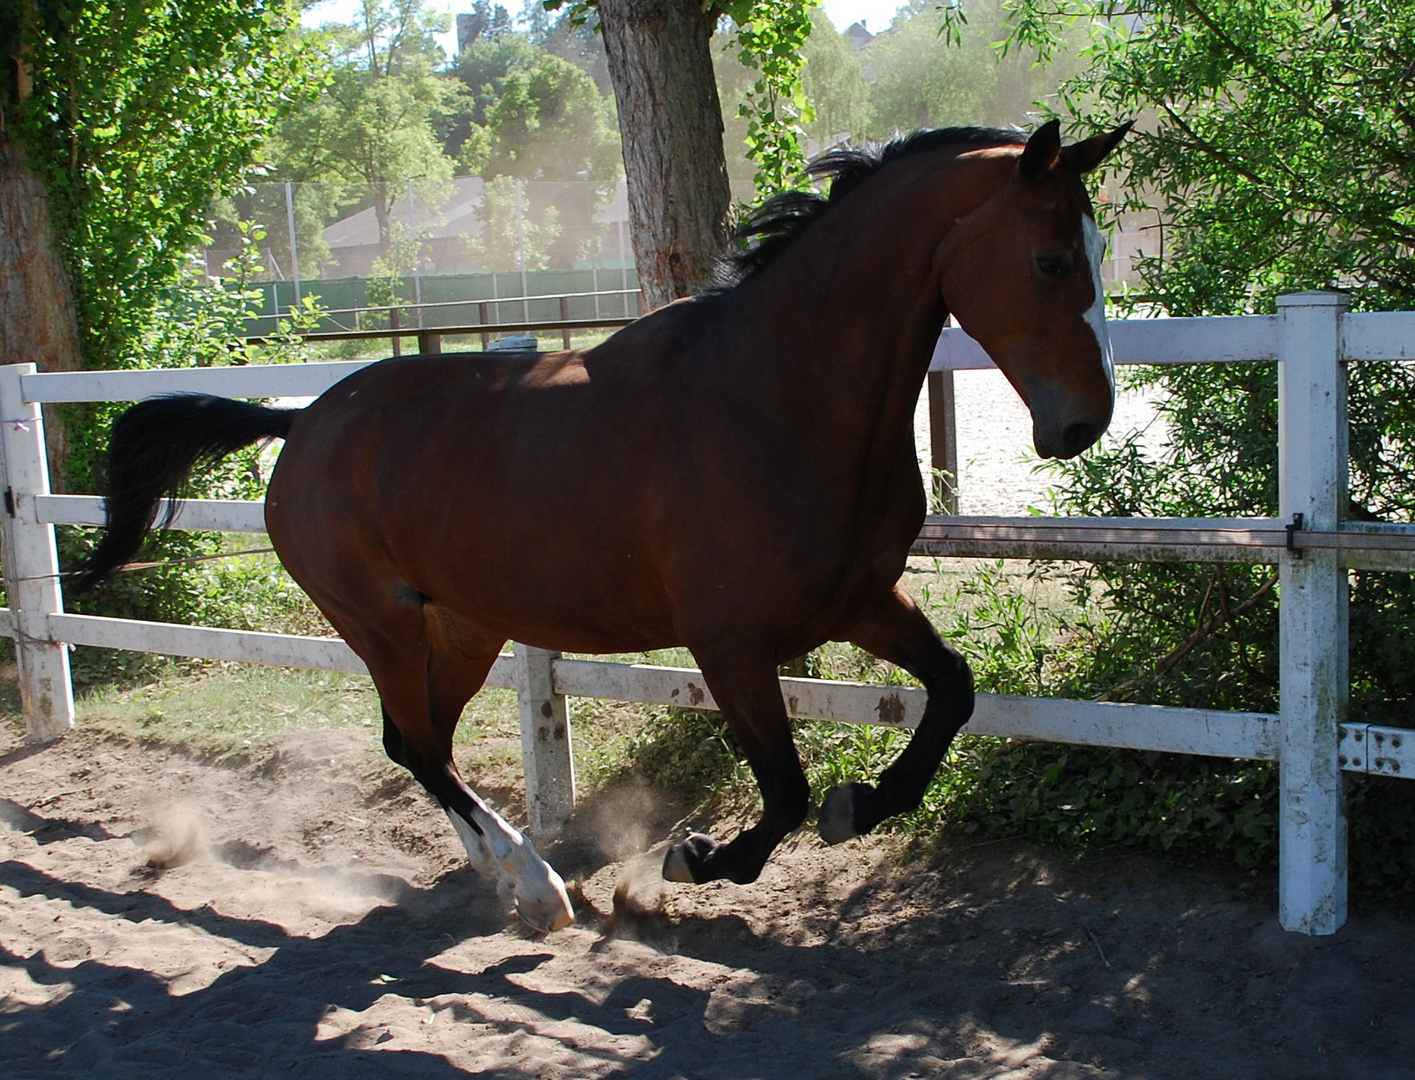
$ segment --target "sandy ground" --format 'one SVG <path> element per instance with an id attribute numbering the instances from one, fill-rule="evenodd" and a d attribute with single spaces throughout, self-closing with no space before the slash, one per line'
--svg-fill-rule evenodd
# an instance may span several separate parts
<path id="1" fill-rule="evenodd" d="M 248 760 L 220 765 L 79 731 L 46 749 L 24 747 L 13 728 L 0 728 L 0 1073 L 5 1077 L 460 1077 L 573 1080 L 607 1077 L 794 1080 L 946 1077 L 971 1080 L 1415 1078 L 1415 925 L 1392 912 L 1361 912 L 1333 939 L 1288 936 L 1274 921 L 1275 883 L 1170 865 L 1131 853 L 1074 863 L 1016 842 L 956 846 L 930 863 L 904 860 L 888 841 L 868 840 L 828 850 L 807 833 L 789 842 L 754 886 L 679 887 L 658 881 L 659 840 L 711 822 L 682 820 L 638 791 L 599 794 L 582 802 L 567 838 L 547 852 L 570 881 L 581 914 L 572 928 L 541 939 L 518 927 L 493 888 L 470 871 L 446 821 L 417 787 L 391 776 L 366 732 L 314 731 L 284 738 Z M 963 512 L 1008 515 L 1039 504 L 1047 479 L 1029 472 L 1027 414 L 995 371 L 958 375 Z M 1145 418 L 1143 402 L 1122 401 L 1117 431 Z M 519 796 L 504 790 L 488 794 L 514 821 Z"/>
<path id="2" fill-rule="evenodd" d="M 544 939 L 518 928 L 490 886 L 467 869 L 446 822 L 420 791 L 376 768 L 376 749 L 362 732 L 318 731 L 287 737 L 248 761 L 220 766 L 79 732 L 45 749 L 25 748 L 11 729 L 0 735 L 0 1052 L 5 1077 L 484 1077 L 550 1080 L 593 1078 L 1046 1078 L 1359 1078 L 1415 1077 L 1415 926 L 1388 913 L 1359 914 L 1333 939 L 1285 935 L 1274 922 L 1272 882 L 1182 870 L 1133 854 L 1075 864 L 1015 842 L 956 848 L 932 863 L 907 862 L 880 840 L 827 849 L 805 834 L 786 846 L 756 885 L 692 887 L 657 882 L 653 855 L 630 857 L 676 824 L 639 791 L 598 796 L 581 805 L 570 838 L 549 851 L 578 896 L 578 923 Z M 613 892 L 623 883 L 630 899 L 616 916 Z M 514 817 L 514 795 L 495 796 Z"/>
<path id="3" fill-rule="evenodd" d="M 959 513 L 967 515 L 1025 515 L 1033 508 L 1049 511 L 1048 489 L 1054 482 L 1033 452 L 1031 418 L 1026 408 L 999 371 L 992 369 L 955 372 L 955 407 L 959 469 Z M 1108 437 L 1121 438 L 1136 430 L 1145 431 L 1144 445 L 1155 449 L 1165 434 L 1146 393 L 1119 393 Z M 927 393 L 923 393 L 915 417 L 916 444 L 921 462 L 930 461 Z"/>

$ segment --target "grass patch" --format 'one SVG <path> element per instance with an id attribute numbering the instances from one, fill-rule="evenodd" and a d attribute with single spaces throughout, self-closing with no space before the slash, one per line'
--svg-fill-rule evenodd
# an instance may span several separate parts
<path id="1" fill-rule="evenodd" d="M 173 664 L 162 678 L 133 687 L 98 686 L 76 698 L 76 723 L 136 741 L 149 740 L 183 746 L 205 757 L 245 756 L 254 748 L 287 733 L 314 728 L 375 728 L 380 712 L 370 679 L 341 673 L 271 668 L 245 664 L 213 663 L 197 667 Z"/>

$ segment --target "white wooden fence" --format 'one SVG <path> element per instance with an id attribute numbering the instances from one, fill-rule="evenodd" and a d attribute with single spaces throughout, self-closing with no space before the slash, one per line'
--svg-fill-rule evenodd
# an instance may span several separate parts
<path id="1" fill-rule="evenodd" d="M 1343 771 L 1415 776 L 1415 732 L 1354 723 L 1347 719 L 1347 569 L 1415 569 L 1415 526 L 1364 525 L 1343 521 L 1347 453 L 1343 362 L 1415 359 L 1415 313 L 1348 314 L 1340 295 L 1311 293 L 1281 298 L 1276 316 L 1113 322 L 1110 328 L 1118 362 L 1157 364 L 1280 360 L 1280 517 L 1276 519 L 1081 519 L 930 517 L 914 547 L 918 554 L 1019 558 L 1229 561 L 1280 565 L 1281 691 L 1278 715 L 984 695 L 967 729 L 970 733 L 1280 762 L 1281 775 L 1280 921 L 1288 930 L 1329 935 L 1347 916 Z M 0 632 L 15 638 L 23 703 L 34 739 L 56 738 L 74 723 L 68 647 L 83 645 L 361 673 L 364 666 L 342 641 L 65 614 L 52 525 L 103 523 L 99 497 L 50 494 L 39 403 L 136 400 L 161 393 L 192 390 L 235 397 L 314 396 L 362 365 L 349 362 L 288 366 L 45 374 L 26 363 L 0 367 L 0 450 L 4 467 L 4 569 L 11 609 L 0 609 Z M 530 827 L 541 834 L 555 832 L 574 804 L 567 697 L 579 696 L 713 709 L 713 696 L 696 670 L 574 660 L 517 644 L 495 664 L 487 684 L 519 691 Z M 923 712 L 924 691 L 820 680 L 782 679 L 783 696 L 792 716 L 913 729 Z M 181 504 L 176 527 L 233 532 L 263 532 L 262 504 L 194 499 Z M 959 330 L 941 337 L 932 367 L 941 372 L 991 365 L 980 348 Z"/>

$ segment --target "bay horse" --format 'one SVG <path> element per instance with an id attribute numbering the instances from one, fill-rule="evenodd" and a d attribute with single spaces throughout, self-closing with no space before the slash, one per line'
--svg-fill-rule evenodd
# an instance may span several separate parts
<path id="1" fill-rule="evenodd" d="M 847 783 L 824 796 L 818 830 L 829 844 L 867 833 L 889 816 L 914 809 L 974 704 L 971 670 L 897 585 L 926 511 L 911 422 L 935 342 L 949 313 L 981 343 L 1031 410 L 1035 448 L 1042 457 L 1074 457 L 1107 429 L 1115 394 L 1099 269 L 1104 247 L 1081 176 L 1099 166 L 1130 125 L 1064 147 L 1055 121 L 1031 134 L 966 128 L 921 132 L 878 147 L 831 152 L 812 166 L 830 191 L 779 195 L 745 223 L 730 279 L 714 292 L 663 306 L 586 351 L 425 355 L 381 361 L 345 378 L 304 409 L 280 409 L 197 394 L 141 401 L 114 423 L 106 473 L 106 532 L 76 579 L 86 589 L 128 560 L 196 466 L 262 439 L 285 439 L 264 504 L 268 533 L 284 566 L 368 667 L 382 702 L 385 747 L 443 806 L 478 869 L 499 877 L 525 922 L 550 931 L 574 918 L 561 877 L 462 780 L 451 754 L 453 730 L 507 640 L 590 654 L 689 647 L 759 785 L 760 819 L 728 843 L 696 833 L 669 848 L 662 874 L 674 882 L 755 881 L 775 846 L 806 819 L 810 798 L 777 678 L 777 667 L 831 640 L 850 641 L 920 678 L 928 706 L 909 744 L 874 783 Z"/>

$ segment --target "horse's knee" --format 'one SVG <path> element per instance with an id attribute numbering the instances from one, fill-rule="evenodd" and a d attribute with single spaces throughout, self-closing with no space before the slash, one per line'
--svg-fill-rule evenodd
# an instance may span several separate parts
<path id="1" fill-rule="evenodd" d="M 971 701 L 974 691 L 974 677 L 970 664 L 960 651 L 946 643 L 941 643 L 943 647 L 928 670 L 922 674 L 922 680 L 932 699 L 935 694 L 950 697 L 965 697 Z"/>

